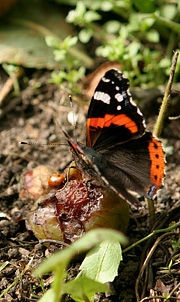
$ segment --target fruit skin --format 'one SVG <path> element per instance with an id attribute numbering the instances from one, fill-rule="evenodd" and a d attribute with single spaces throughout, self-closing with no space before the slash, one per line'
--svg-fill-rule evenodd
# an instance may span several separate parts
<path id="1" fill-rule="evenodd" d="M 56 203 L 52 195 L 52 199 L 49 194 L 47 194 L 49 199 L 46 199 L 47 195 L 40 197 L 36 202 L 33 207 L 29 212 L 27 215 L 28 225 L 30 224 L 31 230 L 34 234 L 39 240 L 44 239 L 49 239 L 63 241 L 63 235 L 59 226 L 58 219 L 56 215 L 55 216 L 56 210 Z"/>
<path id="2" fill-rule="evenodd" d="M 22 199 L 33 200 L 37 200 L 37 198 L 50 192 L 52 190 L 51 189 L 48 184 L 48 178 L 53 174 L 57 173 L 58 172 L 54 169 L 48 166 L 42 165 L 40 165 L 29 171 L 24 172 L 21 177 L 20 186 L 20 190 L 19 197 Z"/>
<path id="3" fill-rule="evenodd" d="M 52 239 L 66 242 L 67 243 L 71 243 L 80 237 L 89 230 L 100 227 L 111 228 L 126 232 L 129 220 L 129 207 L 125 200 L 122 199 L 116 194 L 107 188 L 102 187 L 95 182 L 86 178 L 84 174 L 75 168 L 73 163 L 73 168 L 71 166 L 63 172 L 68 180 L 65 184 L 64 187 L 58 190 L 52 190 L 47 194 L 40 197 L 36 202 L 33 208 L 28 214 L 28 220 L 35 235 L 39 240 L 44 239 Z"/>

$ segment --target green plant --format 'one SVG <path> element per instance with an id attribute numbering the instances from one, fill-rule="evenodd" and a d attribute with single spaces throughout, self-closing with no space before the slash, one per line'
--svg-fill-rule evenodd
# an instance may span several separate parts
<path id="1" fill-rule="evenodd" d="M 119 264 L 122 259 L 122 254 L 120 244 L 126 244 L 127 240 L 124 235 L 116 231 L 108 229 L 96 229 L 88 232 L 70 246 L 59 252 L 58 252 L 41 264 L 33 274 L 38 277 L 53 270 L 54 276 L 54 280 L 51 287 L 40 300 L 42 302 L 47 301 L 58 302 L 63 294 L 66 293 L 70 294 L 75 301 L 81 301 L 83 302 L 94 301 L 94 296 L 96 292 L 104 292 L 109 290 L 107 286 L 102 283 L 113 281 L 113 280 L 117 274 Z M 66 270 L 69 262 L 77 253 L 81 253 L 86 251 L 91 249 L 80 268 L 81 272 L 74 280 L 64 283 L 66 276 Z M 91 264 L 89 269 L 89 263 Z"/>
<path id="2" fill-rule="evenodd" d="M 122 65 L 122 70 L 131 80 L 133 86 L 137 86 L 152 87 L 165 82 L 168 74 L 171 63 L 172 51 L 178 47 L 176 35 L 180 33 L 180 25 L 178 24 L 180 17 L 180 5 L 177 3 L 170 3 L 163 1 L 159 2 L 154 0 L 145 1 L 141 0 L 136 1 L 130 0 L 116 1 L 112 0 L 102 1 L 96 1 L 92 6 L 92 1 L 87 0 L 85 1 L 70 1 L 70 4 L 76 4 L 76 8 L 69 12 L 66 19 L 68 23 L 73 23 L 79 31 L 78 35 L 74 38 L 84 44 L 88 43 L 91 39 L 95 39 L 97 46 L 94 55 L 102 57 L 110 61 L 119 61 Z M 59 78 L 56 78 L 56 82 L 61 81 L 61 78 L 68 80 L 63 74 L 59 74 Z M 74 63 L 68 71 L 68 72 L 75 67 Z"/>
<path id="3" fill-rule="evenodd" d="M 70 294 L 73 299 L 78 302 L 83 302 L 94 301 L 94 296 L 96 292 L 103 292 L 109 290 L 107 286 L 103 284 L 107 282 L 112 282 L 117 275 L 120 262 L 122 259 L 122 252 L 120 244 L 127 244 L 127 240 L 124 235 L 114 230 L 108 229 L 97 229 L 87 232 L 86 234 L 71 245 L 53 255 L 42 263 L 40 265 L 33 274 L 37 277 L 52 271 L 54 274 L 54 280 L 51 287 L 40 300 L 40 302 L 50 301 L 53 302 L 59 302 L 61 297 L 65 293 Z M 66 283 L 64 282 L 66 277 L 66 271 L 68 264 L 75 255 L 84 252 L 89 250 L 79 269 L 80 271 L 76 278 Z M 129 246 L 122 251 L 125 253 L 139 244 L 160 233 L 168 233 L 175 229 L 179 226 L 180 222 L 178 222 L 165 229 L 155 230 L 147 236 Z"/>
<path id="4" fill-rule="evenodd" d="M 78 57 L 74 55 L 69 52 L 70 49 L 77 44 L 79 38 L 75 37 L 68 36 L 63 40 L 65 41 L 61 42 L 56 38 L 51 36 L 47 36 L 46 38 L 46 42 L 48 46 L 50 46 L 54 48 L 54 52 L 55 60 L 59 62 L 62 62 L 62 69 L 58 71 L 58 73 L 54 72 L 52 73 L 52 77 L 51 82 L 61 85 L 65 80 L 68 84 L 68 88 L 72 90 L 77 93 L 79 93 L 79 87 L 73 84 L 76 83 L 80 80 L 81 80 L 85 73 L 85 67 L 83 66 L 80 67 L 80 63 L 81 63 Z"/>

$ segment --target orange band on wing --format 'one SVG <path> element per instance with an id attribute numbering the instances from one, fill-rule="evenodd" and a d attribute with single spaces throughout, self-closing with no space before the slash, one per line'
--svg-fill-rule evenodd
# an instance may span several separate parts
<path id="1" fill-rule="evenodd" d="M 150 174 L 152 183 L 154 183 L 156 187 L 156 191 L 162 187 L 163 185 L 163 179 L 165 175 L 165 157 L 161 142 L 155 137 L 153 135 L 152 139 L 152 143 L 151 141 L 148 146 L 150 158 L 151 160 L 151 167 Z"/>
<path id="2" fill-rule="evenodd" d="M 116 116 L 108 114 L 107 114 L 102 118 L 88 118 L 87 123 L 87 129 L 93 131 L 95 131 L 95 129 L 90 129 L 91 127 L 96 128 L 110 127 L 112 124 L 119 126 L 125 126 L 131 133 L 135 133 L 138 132 L 138 128 L 135 122 L 130 118 L 124 114 L 121 114 Z"/>

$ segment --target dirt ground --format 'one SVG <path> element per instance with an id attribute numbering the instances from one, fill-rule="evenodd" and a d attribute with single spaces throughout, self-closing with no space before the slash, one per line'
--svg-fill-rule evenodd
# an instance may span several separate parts
<path id="1" fill-rule="evenodd" d="M 50 78 L 50 72 L 44 71 L 31 71 L 20 80 L 21 90 L 19 96 L 9 95 L 0 109 L 0 196 L 0 265 L 8 264 L 0 271 L 0 292 L 5 291 L 21 273 L 33 256 L 32 268 L 34 268 L 60 246 L 52 245 L 48 248 L 39 243 L 33 234 L 26 229 L 25 220 L 27 201 L 19 199 L 20 181 L 22 173 L 39 165 L 48 165 L 61 171 L 71 159 L 71 155 L 67 146 L 63 145 L 52 147 L 48 146 L 24 145 L 19 145 L 18 141 L 29 141 L 41 143 L 54 142 L 66 143 L 61 130 L 61 126 L 73 133 L 72 116 L 68 96 L 68 91 L 48 82 Z M 163 294 L 172 296 L 168 301 L 180 301 L 180 248 L 179 227 L 172 231 L 159 234 L 125 253 L 119 269 L 119 273 L 112 285 L 112 294 L 98 294 L 95 301 L 111 302 L 136 302 L 139 295 L 139 300 L 146 296 L 142 301 L 166 301 L 162 298 Z M 164 189 L 159 192 L 155 201 L 156 209 L 156 222 L 154 228 L 159 229 L 166 228 L 171 224 L 179 221 L 180 215 L 180 119 L 166 118 L 162 133 L 162 137 L 166 153 L 167 163 L 165 185 Z M 7 292 L 0 301 L 38 301 L 37 296 L 42 296 L 43 292 L 38 280 L 32 277 L 31 270 L 27 270 L 18 283 Z M 144 207 L 140 212 L 132 210 L 127 235 L 131 244 L 151 233 L 147 208 L 147 203 L 143 201 Z M 88 102 L 74 102 L 74 109 L 75 115 L 78 119 L 76 133 L 79 141 L 85 142 L 85 127 Z M 138 103 L 145 116 L 148 127 L 151 131 L 159 110 L 160 100 L 149 97 L 149 102 Z M 168 110 L 168 116 L 177 117 L 180 113 L 180 96 L 175 92 Z M 69 268 L 68 279 L 73 278 L 77 272 L 79 263 L 76 259 Z M 50 275 L 44 278 L 45 289 L 49 288 L 52 279 Z M 1 86 L 7 80 L 6 75 L 0 70 Z M 73 301 L 67 294 L 62 301 Z"/>

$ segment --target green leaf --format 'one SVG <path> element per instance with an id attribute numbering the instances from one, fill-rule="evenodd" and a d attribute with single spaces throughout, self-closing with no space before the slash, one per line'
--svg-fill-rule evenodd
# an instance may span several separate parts
<path id="1" fill-rule="evenodd" d="M 64 61 L 66 58 L 66 52 L 67 54 L 66 50 L 62 49 L 63 50 L 54 50 L 54 57 L 57 62 Z"/>
<path id="2" fill-rule="evenodd" d="M 62 48 L 67 49 L 77 44 L 78 40 L 77 36 L 71 37 L 70 35 L 66 37 L 62 43 Z"/>
<path id="3" fill-rule="evenodd" d="M 101 7 L 100 7 L 102 11 L 107 11 L 105 12 L 112 10 L 113 8 L 113 3 L 110 1 L 102 1 L 101 3 Z"/>
<path id="4" fill-rule="evenodd" d="M 53 52 L 53 50 L 47 46 L 43 37 L 33 31 L 29 29 L 14 25 L 5 25 L 7 26 L 2 25 L 0 28 L 0 64 L 5 63 L 26 66 L 24 67 L 31 68 L 44 68 L 51 69 L 59 67 L 59 63 L 55 62 Z"/>
<path id="5" fill-rule="evenodd" d="M 126 236 L 122 233 L 112 229 L 98 228 L 100 229 L 96 229 L 89 231 L 82 237 L 78 240 L 73 243 L 73 248 L 74 248 L 82 252 L 83 252 L 86 250 L 90 249 L 97 244 L 98 244 L 103 241 L 108 240 L 114 242 L 115 240 L 115 242 L 119 241 L 122 245 L 127 244 L 128 241 L 127 240 Z"/>
<path id="6" fill-rule="evenodd" d="M 30 68 L 44 68 L 51 69 L 60 68 L 61 64 L 55 61 L 53 50 L 49 45 L 58 48 L 59 44 L 72 32 L 72 26 L 68 24 L 65 21 L 60 9 L 58 10 L 54 4 L 48 1 L 40 0 L 33 0 L 31 1 L 21 0 L 14 6 L 7 16 L 8 19 L 0 23 L 0 64 L 5 63 L 24 66 Z M 86 66 L 93 63 L 91 59 L 84 52 L 82 45 L 79 44 L 68 49 L 69 53 L 78 58 L 82 66 L 82 62 Z M 48 37 L 46 44 L 45 37 Z"/>
<path id="7" fill-rule="evenodd" d="M 141 15 L 141 30 L 145 32 L 146 32 L 148 31 L 150 27 L 152 27 L 155 22 L 156 21 L 152 18 L 144 17 L 144 15 Z"/>
<path id="8" fill-rule="evenodd" d="M 79 39 L 82 43 L 86 43 L 90 41 L 89 40 L 91 39 L 93 33 L 91 29 L 82 29 L 79 33 Z"/>
<path id="9" fill-rule="evenodd" d="M 56 253 L 51 257 L 47 259 L 35 270 L 34 275 L 36 276 L 40 276 L 45 273 L 55 270 L 58 265 L 62 265 L 65 267 L 72 258 L 78 253 L 85 252 L 85 251 L 90 249 L 97 244 L 105 240 L 115 241 L 115 242 L 119 241 L 122 244 L 127 244 L 127 240 L 124 234 L 121 233 L 117 231 L 109 229 L 103 229 L 99 228 L 101 229 L 95 229 L 88 232 L 82 237 L 76 241 L 70 246 L 65 248 L 65 249 Z"/>
<path id="10" fill-rule="evenodd" d="M 75 9 L 70 11 L 67 16 L 66 18 L 67 22 L 72 23 L 74 22 L 76 24 L 80 24 L 84 19 L 84 15 L 86 11 L 86 9 L 85 5 L 82 1 L 78 1 Z"/>
<path id="11" fill-rule="evenodd" d="M 106 23 L 104 26 L 105 29 L 107 33 L 114 34 L 118 32 L 120 30 L 121 24 L 119 21 L 115 20 L 111 20 L 107 22 Z"/>
<path id="12" fill-rule="evenodd" d="M 101 15 L 94 11 L 87 11 L 84 16 L 86 22 L 88 23 L 99 20 L 101 19 Z"/>
<path id="13" fill-rule="evenodd" d="M 134 58 L 137 54 L 141 47 L 141 44 L 138 42 L 131 42 L 133 43 L 129 44 L 128 49 L 129 53 L 129 57 L 131 58 Z"/>
<path id="14" fill-rule="evenodd" d="M 58 48 L 60 45 L 60 43 L 59 39 L 56 38 L 52 36 L 46 36 L 45 38 L 46 44 L 50 47 Z"/>
<path id="15" fill-rule="evenodd" d="M 39 301 L 40 302 L 54 302 L 55 300 L 55 294 L 52 288 L 47 291 L 46 292 L 43 296 Z"/>
<path id="16" fill-rule="evenodd" d="M 90 301 L 91 298 L 98 292 L 104 292 L 109 291 L 109 288 L 105 285 L 94 280 L 92 280 L 86 277 L 80 277 L 67 283 L 63 285 L 63 293 L 67 293 L 71 295 L 72 299 L 76 301 L 77 302 L 83 302 Z"/>
<path id="17" fill-rule="evenodd" d="M 154 12 L 156 7 L 155 5 L 155 1 L 145 0 L 147 1 L 141 0 L 132 0 L 132 1 L 135 6 L 139 11 L 140 12 L 146 13 L 150 13 Z"/>
<path id="18" fill-rule="evenodd" d="M 165 5 L 161 7 L 160 6 L 160 10 L 162 17 L 166 18 L 170 20 L 174 19 L 177 14 L 177 7 L 174 5 Z"/>
<path id="19" fill-rule="evenodd" d="M 146 36 L 147 40 L 154 43 L 158 43 L 159 41 L 159 33 L 154 29 L 150 29 L 146 34 Z"/>
<path id="20" fill-rule="evenodd" d="M 159 63 L 159 67 L 162 68 L 168 68 L 169 69 L 171 65 L 171 60 L 168 58 L 163 58 Z"/>
<path id="21" fill-rule="evenodd" d="M 78 15 L 83 15 L 86 11 L 86 7 L 84 3 L 82 2 L 84 1 L 77 1 L 76 9 L 75 9 Z"/>
<path id="22" fill-rule="evenodd" d="M 63 281 L 65 274 L 65 270 L 67 266 L 69 261 L 78 253 L 83 252 L 90 249 L 95 245 L 105 240 L 115 241 L 115 242 L 119 241 L 122 243 L 127 244 L 127 240 L 125 236 L 119 232 L 109 229 L 96 229 L 88 232 L 82 237 L 76 241 L 70 246 L 67 247 L 63 250 L 54 254 L 54 255 L 46 260 L 35 270 L 34 275 L 38 277 L 43 274 L 50 271 L 54 271 L 54 280 L 52 286 L 53 293 L 55 297 L 54 301 L 59 301 L 60 298 L 64 289 Z M 87 293 L 92 294 L 92 290 L 88 289 Z M 98 291 L 94 288 L 93 286 L 93 291 Z M 97 290 L 101 290 L 100 288 Z M 73 294 L 75 290 L 74 288 Z M 88 301 L 87 299 L 84 301 Z"/>
<path id="23" fill-rule="evenodd" d="M 53 3 L 47 2 L 45 4 L 43 0 L 36 1 L 34 0 L 30 1 L 22 0 L 18 2 L 9 13 L 8 20 L 0 24 L 0 63 L 7 62 L 5 63 L 20 65 L 31 68 L 44 68 L 51 69 L 59 67 L 59 63 L 55 62 L 52 48 L 48 47 L 44 39 L 46 35 L 57 35 L 59 39 L 64 39 L 66 35 L 70 33 L 71 27 L 64 22 L 64 18 L 59 10 L 56 9 Z"/>
<path id="24" fill-rule="evenodd" d="M 80 269 L 85 276 L 94 280 L 104 283 L 108 282 L 112 282 L 117 275 L 118 273 L 118 269 L 120 262 L 122 259 L 122 251 L 119 242 L 105 241 L 103 241 L 89 252 L 80 267 Z"/>

